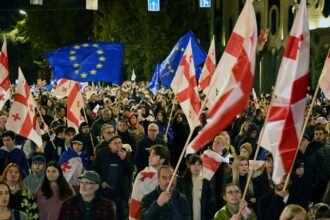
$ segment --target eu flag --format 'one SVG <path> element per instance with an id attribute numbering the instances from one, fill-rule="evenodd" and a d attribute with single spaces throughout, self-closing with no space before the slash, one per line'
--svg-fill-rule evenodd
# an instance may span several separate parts
<path id="1" fill-rule="evenodd" d="M 187 33 L 182 37 L 180 39 L 176 44 L 167 58 L 162 62 L 160 66 L 159 79 L 162 85 L 166 88 L 170 88 L 170 86 L 176 72 L 178 66 L 184 53 L 186 46 L 188 45 L 189 39 L 191 39 L 193 54 L 193 58 L 195 63 L 195 67 L 196 71 L 202 69 L 197 67 L 202 64 L 205 60 L 206 58 L 206 54 L 194 35 L 190 30 L 188 33 Z M 196 73 L 196 76 L 199 76 L 201 74 Z"/>
<path id="2" fill-rule="evenodd" d="M 95 82 L 102 81 L 111 82 L 120 85 L 122 81 L 122 76 L 124 56 L 124 45 L 120 43 L 91 42 L 89 43 L 85 43 L 72 45 L 54 50 L 49 52 L 45 55 L 48 60 L 55 75 L 55 79 L 65 78 L 81 82 L 89 82 L 93 81 Z"/>
<path id="3" fill-rule="evenodd" d="M 152 93 L 155 95 L 159 87 L 159 72 L 160 66 L 161 65 L 157 64 L 155 69 L 154 74 L 150 82 L 149 86 L 148 86 Z"/>

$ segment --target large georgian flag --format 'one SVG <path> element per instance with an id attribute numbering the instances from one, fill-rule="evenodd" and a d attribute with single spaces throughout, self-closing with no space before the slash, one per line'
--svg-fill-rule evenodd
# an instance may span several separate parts
<path id="1" fill-rule="evenodd" d="M 215 43 L 214 36 L 213 36 L 208 53 L 208 54 L 205 61 L 204 67 L 203 67 L 201 75 L 199 79 L 199 83 L 200 87 L 203 91 L 204 94 L 207 95 L 209 90 L 210 83 L 215 70 L 215 47 Z"/>
<path id="2" fill-rule="evenodd" d="M 307 9 L 305 0 L 301 0 L 300 5 L 293 24 L 284 53 L 278 75 L 273 97 L 272 104 L 269 109 L 269 114 L 264 125 L 262 135 L 259 140 L 261 146 L 273 154 L 274 162 L 273 181 L 276 183 L 280 182 L 284 175 L 289 173 L 295 158 L 296 152 L 298 149 L 299 140 L 304 120 L 304 114 L 306 103 L 306 97 L 308 82 L 310 39 L 309 33 Z"/>
<path id="3" fill-rule="evenodd" d="M 148 166 L 138 174 L 135 180 L 133 187 L 131 199 L 130 203 L 129 218 L 131 220 L 136 220 L 141 219 L 140 213 L 141 209 L 141 203 L 143 196 L 144 196 L 154 190 L 158 184 L 157 177 L 157 172 L 158 171 L 153 168 Z"/>
<path id="4" fill-rule="evenodd" d="M 80 132 L 79 131 L 78 129 L 80 124 L 83 120 L 81 114 L 81 110 L 84 106 L 84 102 L 80 90 L 80 83 L 78 82 L 72 81 L 71 84 L 71 88 L 70 92 L 68 96 L 67 105 L 67 116 L 68 126 L 71 127 L 75 128 L 76 132 Z"/>
<path id="5" fill-rule="evenodd" d="M 186 154 L 194 153 L 202 148 L 213 138 L 226 128 L 239 112 L 241 112 L 246 105 L 251 91 L 254 77 L 255 58 L 256 56 L 257 26 L 254 9 L 251 0 L 247 0 L 235 26 L 225 50 L 212 78 L 209 96 L 207 98 L 210 105 L 208 116 L 208 123 L 188 146 Z"/>
<path id="6" fill-rule="evenodd" d="M 2 109 L 7 100 L 9 100 L 10 96 L 10 88 L 9 71 L 8 61 L 7 50 L 6 39 L 4 39 L 4 40 L 1 52 L 0 53 L 0 110 Z"/>
<path id="7" fill-rule="evenodd" d="M 41 132 L 38 124 L 35 110 L 36 110 L 37 106 L 35 102 L 33 97 L 30 92 L 30 89 L 20 68 L 19 67 L 18 84 L 16 88 L 16 91 L 12 105 L 9 113 L 8 120 L 6 124 L 6 129 L 12 131 L 21 136 L 31 140 L 38 146 L 42 146 Z"/>
<path id="8" fill-rule="evenodd" d="M 183 55 L 178 68 L 174 77 L 171 84 L 171 87 L 188 121 L 191 131 L 200 124 L 199 118 L 197 117 L 200 110 L 200 100 L 198 92 L 197 84 L 196 75 L 193 56 L 192 52 L 191 39 L 189 42 Z"/>
<path id="9" fill-rule="evenodd" d="M 322 72 L 322 73 L 319 79 L 319 85 L 325 97 L 330 100 L 330 49 L 329 49 Z"/>

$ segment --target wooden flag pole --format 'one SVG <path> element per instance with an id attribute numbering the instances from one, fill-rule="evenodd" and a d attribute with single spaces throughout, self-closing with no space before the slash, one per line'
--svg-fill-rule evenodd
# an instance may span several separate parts
<path id="1" fill-rule="evenodd" d="M 36 108 L 39 114 L 44 125 L 47 125 L 45 122 L 41 113 L 38 106 L 36 104 Z M 56 150 L 56 147 L 49 132 L 49 128 L 47 132 L 47 133 L 49 137 L 54 149 Z"/>
<path id="2" fill-rule="evenodd" d="M 79 92 L 81 96 L 81 97 L 84 102 L 83 104 L 84 104 L 82 109 L 83 109 L 84 116 L 85 120 L 87 123 L 88 125 L 87 113 L 86 115 L 85 106 L 85 100 L 81 93 L 82 92 Z M 89 132 L 92 145 L 93 149 L 95 149 L 95 147 L 92 136 L 91 131 L 91 130 L 90 128 L 90 132 Z"/>
<path id="3" fill-rule="evenodd" d="M 309 108 L 308 113 L 305 120 L 300 136 L 296 152 L 295 151 L 295 156 L 289 172 L 286 178 L 286 180 L 282 191 L 285 191 L 289 184 L 290 175 L 291 175 L 294 163 L 298 153 L 299 149 L 299 147 L 303 138 L 304 134 L 305 131 L 309 120 L 309 118 L 312 112 L 314 104 L 315 104 L 316 98 L 320 87 L 318 82 L 317 87 L 314 93 L 312 101 Z"/>
<path id="4" fill-rule="evenodd" d="M 171 110 L 169 119 L 166 130 L 165 135 L 166 140 L 167 138 L 167 136 L 169 128 L 172 118 L 173 113 L 176 103 L 176 99 L 174 98 L 172 105 L 172 109 Z"/>

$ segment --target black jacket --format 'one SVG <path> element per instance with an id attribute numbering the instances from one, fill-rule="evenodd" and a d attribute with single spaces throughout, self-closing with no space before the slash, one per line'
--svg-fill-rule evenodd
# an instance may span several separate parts
<path id="1" fill-rule="evenodd" d="M 141 220 L 156 220 L 154 219 L 163 220 L 170 220 L 174 219 L 173 215 L 174 211 L 178 211 L 181 216 L 181 220 L 190 220 L 192 219 L 188 201 L 185 195 L 181 194 L 178 190 L 174 190 L 172 196 L 171 201 L 163 206 L 159 206 L 156 201 L 162 191 L 159 186 L 155 190 L 148 194 L 144 196 L 142 200 L 141 211 Z"/>

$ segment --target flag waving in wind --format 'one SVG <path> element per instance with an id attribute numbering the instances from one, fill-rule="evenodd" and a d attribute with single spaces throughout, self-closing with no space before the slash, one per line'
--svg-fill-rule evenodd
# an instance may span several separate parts
<path id="1" fill-rule="evenodd" d="M 7 50 L 6 39 L 4 39 L 4 40 L 1 52 L 0 53 L 0 110 L 1 110 L 6 102 L 10 97 L 10 87 L 9 72 L 8 59 L 7 54 Z"/>
<path id="2" fill-rule="evenodd" d="M 202 148 L 225 128 L 227 127 L 237 114 L 243 110 L 248 100 L 252 87 L 253 82 L 256 52 L 257 26 L 254 9 L 251 0 L 247 0 L 243 9 L 238 19 L 225 50 L 212 78 L 209 95 L 207 98 L 211 105 L 209 109 L 208 116 L 209 120 L 207 124 L 199 133 L 195 138 L 188 146 L 186 153 L 194 153 Z"/>
<path id="3" fill-rule="evenodd" d="M 6 129 L 12 131 L 21 136 L 33 141 L 37 146 L 42 146 L 41 132 L 40 130 L 35 111 L 37 107 L 33 97 L 30 92 L 30 89 L 20 68 L 19 67 L 18 84 L 16 88 L 16 92 L 14 98 L 13 103 L 11 107 L 6 125 Z"/>
<path id="4" fill-rule="evenodd" d="M 82 121 L 84 121 L 81 118 L 81 110 L 84 106 L 83 107 L 84 103 L 81 92 L 80 91 L 80 84 L 79 82 L 71 81 L 72 84 L 70 92 L 68 96 L 67 105 L 67 116 L 68 126 L 71 127 L 75 128 L 76 132 L 79 133 L 79 131 L 78 129 L 81 122 Z"/>
<path id="5" fill-rule="evenodd" d="M 155 69 L 154 74 L 152 78 L 148 87 L 150 88 L 151 92 L 155 95 L 158 90 L 159 86 L 159 70 L 160 66 L 161 65 L 157 64 Z"/>
<path id="6" fill-rule="evenodd" d="M 215 70 L 215 47 L 215 43 L 214 36 L 213 36 L 209 50 L 208 54 L 205 61 L 200 78 L 199 79 L 200 88 L 202 89 L 204 94 L 207 95 L 208 93 L 209 88 L 211 80 Z"/>
<path id="7" fill-rule="evenodd" d="M 188 44 L 188 42 L 191 38 L 191 42 L 195 67 L 196 71 L 198 69 L 197 67 L 205 61 L 206 57 L 206 53 L 198 42 L 195 36 L 192 32 L 189 31 L 189 32 L 184 35 L 176 44 L 169 55 L 160 65 L 159 75 L 159 79 L 164 88 L 169 88 L 176 72 L 184 52 Z"/>
<path id="8" fill-rule="evenodd" d="M 306 103 L 306 98 L 308 82 L 310 38 L 309 33 L 307 9 L 305 0 L 301 0 L 298 12 L 297 12 L 283 56 L 277 79 L 272 101 L 272 105 L 270 106 L 268 116 L 264 125 L 262 135 L 259 140 L 261 146 L 273 154 L 274 164 L 273 179 L 275 183 L 279 183 L 284 175 L 289 173 L 294 161 L 304 120 L 304 114 Z"/>
<path id="9" fill-rule="evenodd" d="M 171 87 L 178 101 L 181 106 L 184 113 L 187 119 L 191 130 L 200 124 L 199 118 L 197 117 L 200 110 L 200 101 L 198 92 L 197 83 L 195 72 L 193 53 L 191 45 L 191 41 L 190 40 L 187 46 L 173 80 L 171 84 Z"/>
<path id="10" fill-rule="evenodd" d="M 330 99 L 330 49 L 329 49 L 324 66 L 322 72 L 322 73 L 319 79 L 319 84 L 322 91 L 324 95 L 327 99 Z"/>

